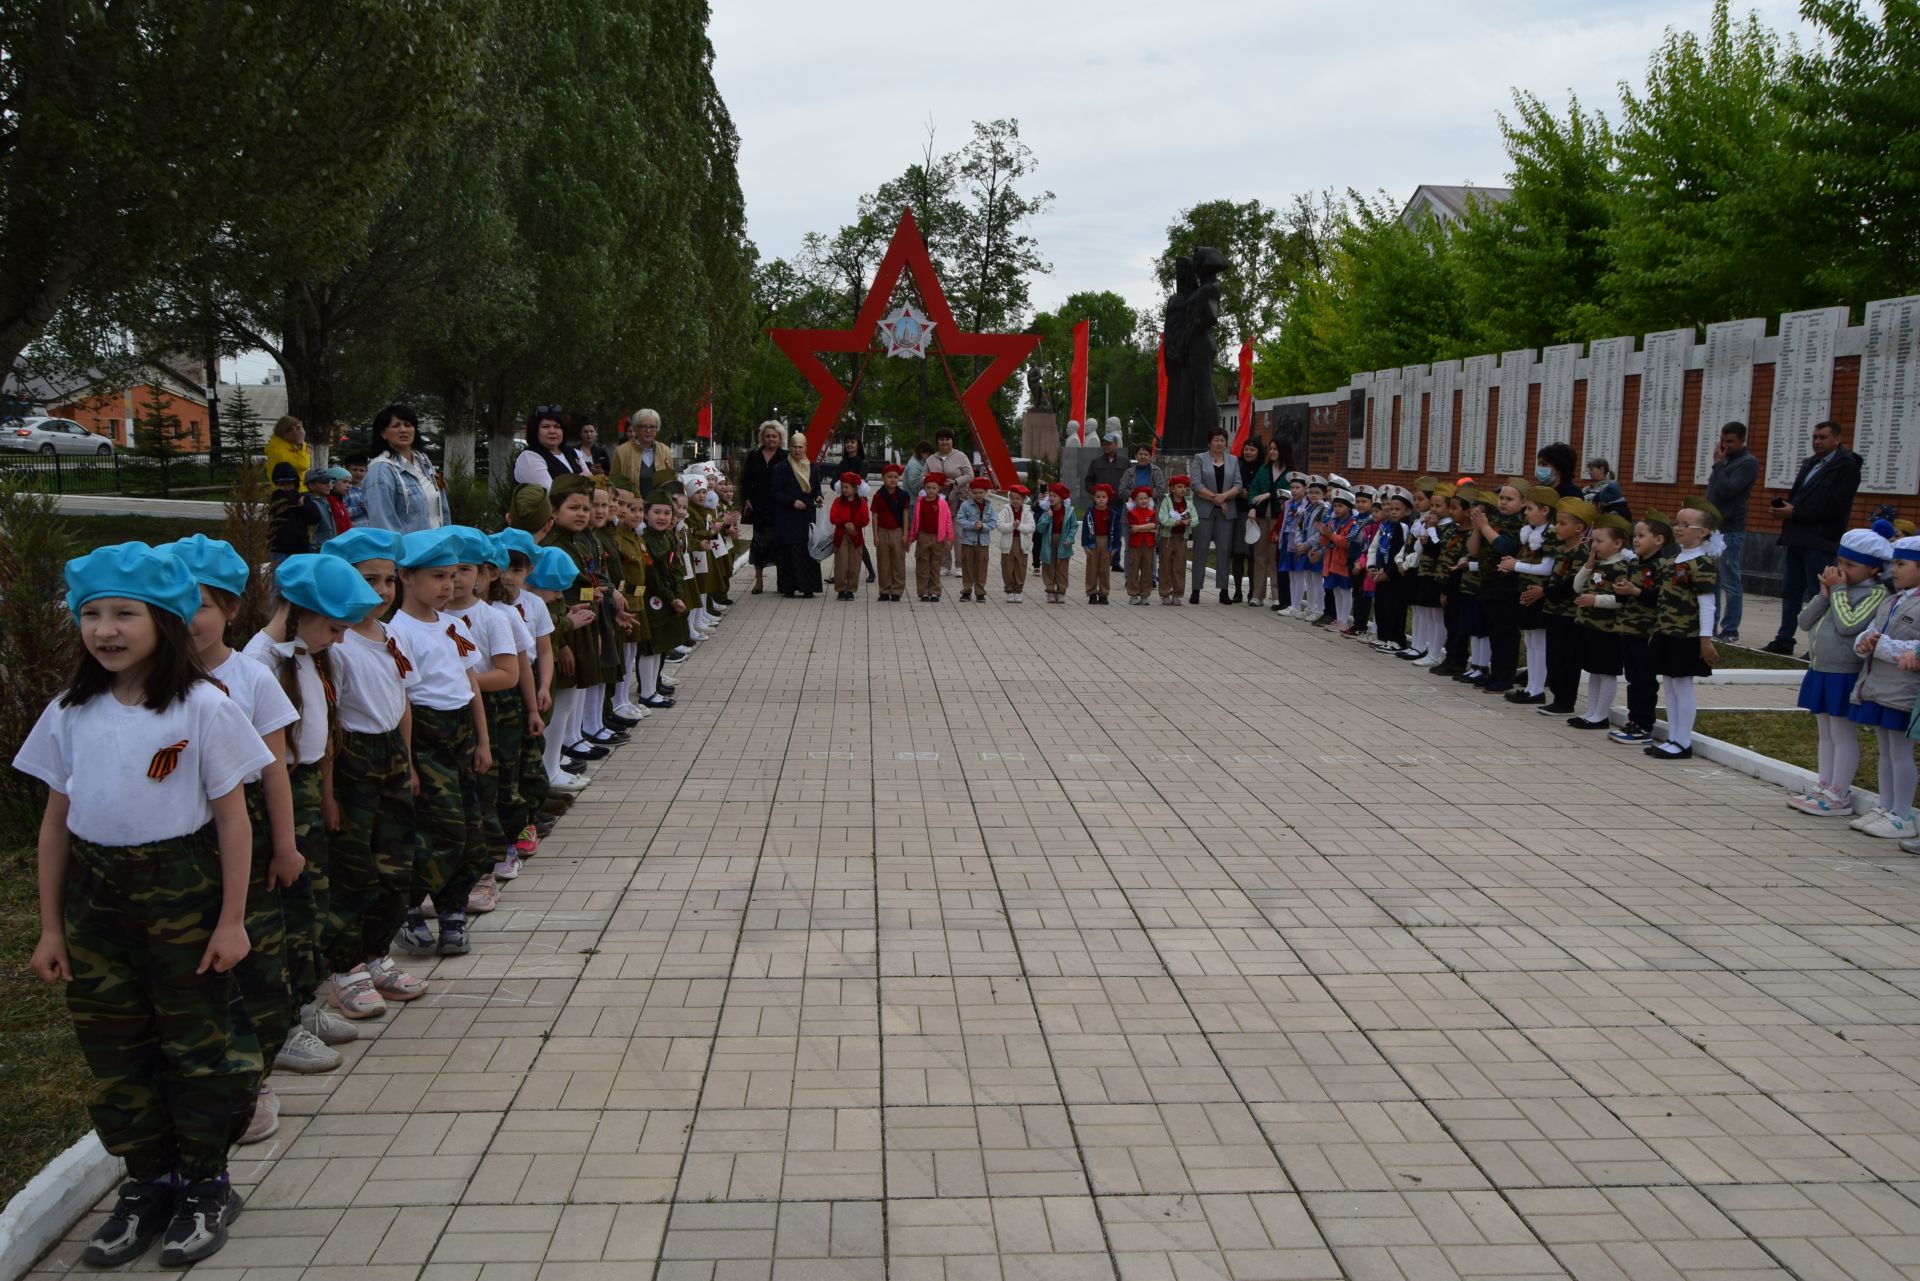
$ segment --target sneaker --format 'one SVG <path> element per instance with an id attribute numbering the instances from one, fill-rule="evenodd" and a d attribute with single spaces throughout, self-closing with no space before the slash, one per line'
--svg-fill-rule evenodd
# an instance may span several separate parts
<path id="1" fill-rule="evenodd" d="M 417 908 L 409 911 L 405 922 L 397 934 L 397 941 L 404 947 L 414 952 L 432 954 L 434 938 L 423 911 Z"/>
<path id="2" fill-rule="evenodd" d="M 1762 647 L 1762 652 L 1790 657 L 1794 652 L 1795 644 L 1793 640 L 1774 639 Z"/>
<path id="3" fill-rule="evenodd" d="M 1852 815 L 1852 793 L 1850 788 L 1843 792 L 1817 785 L 1812 791 L 1791 797 L 1787 803 L 1795 810 L 1816 817 L 1839 817 Z"/>
<path id="4" fill-rule="evenodd" d="M 1725 632 L 1723 631 L 1714 638 L 1719 643 L 1734 645 L 1739 644 L 1739 634 L 1736 632 Z"/>
<path id="5" fill-rule="evenodd" d="M 524 858 L 537 852 L 540 838 L 535 825 L 529 824 L 522 828 L 516 837 L 513 844 L 514 852 Z"/>
<path id="6" fill-rule="evenodd" d="M 1902 815 L 1883 810 L 1879 812 L 1874 821 L 1857 829 L 1867 836 L 1889 839 L 1905 839 L 1914 837 L 1920 830 L 1920 821 L 1912 812 Z"/>
<path id="7" fill-rule="evenodd" d="M 481 878 L 470 891 L 467 902 L 467 912 L 471 915 L 485 914 L 497 908 L 499 900 L 499 890 L 490 875 Z"/>
<path id="8" fill-rule="evenodd" d="M 455 919 L 442 921 L 437 950 L 440 956 L 456 956 L 465 955 L 470 952 L 467 925 L 464 920 Z"/>
<path id="9" fill-rule="evenodd" d="M 1865 831 L 1868 825 L 1887 813 L 1883 808 L 1876 804 L 1867 813 L 1854 818 L 1850 821 L 1849 826 L 1853 831 Z"/>
<path id="10" fill-rule="evenodd" d="M 557 815 L 543 813 L 536 816 L 533 826 L 537 836 L 543 840 L 550 835 L 557 824 Z"/>
<path id="11" fill-rule="evenodd" d="M 258 1091 L 255 1105 L 247 1127 L 237 1142 L 242 1146 L 262 1142 L 277 1132 L 280 1112 L 278 1101 L 271 1087 L 263 1084 Z"/>
<path id="12" fill-rule="evenodd" d="M 350 1022 L 316 1000 L 300 1007 L 299 1013 L 301 1025 L 310 1033 L 328 1045 L 338 1045 L 354 1042 L 358 1037 L 358 1033 Z"/>
<path id="13" fill-rule="evenodd" d="M 1623 744 L 1647 744 L 1653 740 L 1650 732 L 1632 722 L 1628 722 L 1624 726 L 1610 731 L 1608 736 L 1611 741 Z"/>
<path id="14" fill-rule="evenodd" d="M 362 966 L 347 974 L 333 974 L 328 984 L 328 1002 L 348 1020 L 360 1020 L 378 1017 L 386 1013 L 386 1007 L 366 968 Z"/>
<path id="15" fill-rule="evenodd" d="M 1901 840 L 1899 847 L 1903 852 L 1914 854 L 1920 854 L 1920 836 Z"/>
<path id="16" fill-rule="evenodd" d="M 113 1267 L 138 1259 L 166 1228 L 173 1215 L 178 1191 L 172 1184 L 128 1181 L 122 1185 L 113 1212 L 90 1239 L 82 1255 L 83 1261 L 94 1267 Z"/>
<path id="17" fill-rule="evenodd" d="M 495 881 L 509 881 L 518 877 L 521 870 L 521 861 L 517 854 L 510 850 L 504 858 L 495 863 L 492 875 Z"/>
<path id="18" fill-rule="evenodd" d="M 371 963 L 368 968 L 375 988 L 385 999 L 405 1002 L 425 994 L 426 982 L 400 969 L 391 957 L 383 957 Z"/>
<path id="19" fill-rule="evenodd" d="M 1431 670 L 1444 664 L 1444 657 L 1439 654 L 1424 654 L 1417 659 L 1413 660 L 1413 665 L 1420 669 Z"/>
<path id="20" fill-rule="evenodd" d="M 583 774 L 567 773 L 558 779 L 548 778 L 549 790 L 569 794 L 576 794 L 586 789 L 590 784 L 590 779 Z"/>
<path id="21" fill-rule="evenodd" d="M 312 1074 L 331 1071 L 342 1063 L 342 1055 L 321 1042 L 319 1038 L 303 1026 L 294 1026 L 274 1061 L 274 1068 L 302 1074 Z"/>
<path id="22" fill-rule="evenodd" d="M 229 1225 L 243 1209 L 243 1200 L 224 1177 L 192 1182 L 181 1189 L 175 1204 L 174 1214 L 163 1235 L 159 1263 L 165 1268 L 183 1268 L 217 1253 L 227 1241 Z"/>

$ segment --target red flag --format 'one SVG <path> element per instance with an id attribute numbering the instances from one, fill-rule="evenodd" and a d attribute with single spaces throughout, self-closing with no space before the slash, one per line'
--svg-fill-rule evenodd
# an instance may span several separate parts
<path id="1" fill-rule="evenodd" d="M 1166 404 L 1168 385 L 1165 350 L 1165 337 L 1164 332 L 1160 335 L 1157 358 L 1157 404 L 1155 424 L 1155 438 L 1157 443 L 1163 439 L 1167 406 Z"/>
<path id="2" fill-rule="evenodd" d="M 1233 451 L 1237 454 L 1242 450 L 1250 434 L 1253 412 L 1253 344 L 1250 339 L 1242 343 L 1239 353 L 1238 426 L 1232 446 Z"/>
<path id="3" fill-rule="evenodd" d="M 1098 439 L 1098 431 L 1087 431 L 1088 371 L 1088 354 L 1090 321 L 1083 319 L 1073 327 L 1073 351 L 1070 378 L 1071 419 L 1081 425 L 1080 443 L 1084 444 L 1090 439 Z"/>
<path id="4" fill-rule="evenodd" d="M 697 438 L 705 440 L 712 440 L 712 401 L 706 400 L 700 407 L 697 413 Z"/>

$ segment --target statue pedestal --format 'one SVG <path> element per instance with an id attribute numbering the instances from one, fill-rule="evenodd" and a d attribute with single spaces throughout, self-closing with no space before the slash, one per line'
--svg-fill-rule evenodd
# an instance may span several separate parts
<path id="1" fill-rule="evenodd" d="M 1060 462 L 1061 437 L 1056 415 L 1052 411 L 1030 410 L 1023 415 L 1021 444 L 1019 453 L 1023 456 L 1053 464 Z"/>
<path id="2" fill-rule="evenodd" d="M 1085 445 L 1075 445 L 1069 441 L 1063 445 L 1060 471 L 1061 481 L 1069 486 L 1075 508 L 1084 512 L 1090 505 L 1090 500 L 1083 488 L 1089 464 L 1104 452 L 1096 441 Z"/>

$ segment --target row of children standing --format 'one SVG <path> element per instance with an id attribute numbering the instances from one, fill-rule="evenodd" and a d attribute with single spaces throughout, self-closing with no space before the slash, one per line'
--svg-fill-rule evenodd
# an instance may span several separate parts
<path id="1" fill-rule="evenodd" d="M 1085 559 L 1083 587 L 1088 604 L 1108 605 L 1116 565 L 1123 564 L 1129 604 L 1146 605 L 1156 593 L 1166 606 L 1183 603 L 1188 537 L 1196 517 L 1189 477 L 1172 477 L 1168 494 L 1156 507 L 1150 487 L 1137 487 L 1124 507 L 1117 504 L 1113 486 L 1094 484 L 1091 508 L 1076 510 L 1068 486 L 1054 482 L 1036 498 L 1027 487 L 1016 483 L 997 495 L 986 477 L 974 477 L 957 506 L 948 502 L 946 474 L 927 471 L 917 497 L 902 488 L 903 466 L 888 463 L 875 491 L 856 472 L 841 473 L 827 517 L 834 534 L 836 600 L 857 601 L 862 557 L 870 529 L 874 542 L 878 600 L 887 604 L 904 599 L 909 550 L 914 558 L 918 601 L 932 603 L 942 600 L 941 568 L 957 547 L 962 601 L 986 602 L 992 560 L 997 557 L 1004 600 L 1015 605 L 1024 602 L 1030 564 L 1039 572 L 1047 603 L 1064 603 L 1071 590 L 1071 561 L 1077 547 Z"/>
<path id="2" fill-rule="evenodd" d="M 38 839 L 41 932 L 31 966 L 44 980 L 62 982 L 77 1038 L 96 1083 L 89 1113 L 104 1145 L 128 1167 L 115 1207 L 83 1253 L 94 1266 L 124 1265 L 159 1241 L 162 1266 L 186 1266 L 219 1251 L 242 1201 L 227 1179 L 228 1148 L 271 1136 L 280 1115 L 268 1073 L 330 1071 L 359 1022 L 430 990 L 393 957 L 397 949 L 452 958 L 469 952 L 468 916 L 490 910 L 589 769 L 651 711 L 673 706 L 663 668 L 684 660 L 725 610 L 733 526 L 712 476 L 648 494 L 575 476 L 515 493 L 511 527 L 493 536 L 459 525 L 401 535 L 361 526 L 330 540 L 322 553 L 287 556 L 273 571 L 274 612 L 238 653 L 226 641 L 254 569 L 228 544 L 201 535 L 157 548 L 134 542 L 100 549 L 67 564 L 68 603 L 84 648 L 74 679 L 41 716 L 12 762 L 50 789 Z"/>

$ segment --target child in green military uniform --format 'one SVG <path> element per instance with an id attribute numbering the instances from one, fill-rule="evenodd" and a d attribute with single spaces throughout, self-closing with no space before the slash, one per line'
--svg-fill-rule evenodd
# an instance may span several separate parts
<path id="1" fill-rule="evenodd" d="M 1592 531 L 1588 559 L 1575 576 L 1576 640 L 1580 668 L 1587 674 L 1588 703 L 1584 713 L 1569 717 L 1567 724 L 1578 729 L 1606 729 L 1612 704 L 1624 666 L 1624 635 L 1619 612 L 1633 581 L 1634 567 L 1625 543 L 1633 528 L 1624 517 L 1611 513 L 1597 518 Z"/>
<path id="2" fill-rule="evenodd" d="M 158 1236 L 162 1265 L 181 1268 L 219 1251 L 242 1202 L 228 1182 L 227 1147 L 252 1110 L 262 1063 L 257 1042 L 240 1013 L 231 971 L 249 952 L 245 925 L 252 838 L 241 781 L 274 759 L 239 708 L 195 664 L 187 625 L 202 603 L 199 586 L 182 562 L 135 542 L 99 549 L 66 565 L 67 604 L 80 629 L 84 652 L 69 688 L 46 708 L 12 763 L 50 788 L 37 842 L 41 931 L 30 966 L 44 981 L 65 983 L 67 1005 L 96 1087 L 88 1111 L 105 1149 L 126 1162 L 127 1180 L 109 1217 L 94 1233 L 82 1257 L 94 1267 L 135 1261 Z"/>
<path id="3" fill-rule="evenodd" d="M 1653 629 L 1649 644 L 1649 660 L 1653 673 L 1661 679 L 1669 728 L 1667 742 L 1646 747 L 1646 754 L 1660 760 L 1691 759 L 1692 730 L 1698 709 L 1694 680 L 1710 675 L 1717 656 L 1713 643 L 1718 585 L 1717 562 L 1707 546 L 1718 524 L 1719 511 L 1704 498 L 1692 498 L 1676 515 L 1671 532 L 1679 551 L 1655 562 L 1656 599 Z"/>
<path id="4" fill-rule="evenodd" d="M 1635 557 L 1634 573 L 1618 589 L 1622 601 L 1618 617 L 1623 639 L 1623 668 L 1627 686 L 1627 722 L 1609 732 L 1609 740 L 1622 744 L 1639 745 L 1650 744 L 1659 684 L 1651 663 L 1651 642 L 1656 612 L 1658 563 L 1673 554 L 1672 519 L 1661 512 L 1649 512 L 1634 527 L 1631 546 Z"/>
<path id="5" fill-rule="evenodd" d="M 1518 666 L 1521 640 L 1519 610 L 1520 578 L 1508 560 L 1521 552 L 1520 533 L 1524 520 L 1522 513 L 1526 484 L 1519 478 L 1509 478 L 1497 488 L 1491 508 L 1483 505 L 1475 510 L 1475 534 L 1480 544 L 1473 557 L 1481 579 L 1478 601 L 1486 652 L 1479 680 L 1474 680 L 1471 673 L 1463 674 L 1484 693 L 1511 693 Z"/>
<path id="6" fill-rule="evenodd" d="M 613 537 L 614 506 L 613 492 L 604 477 L 595 477 L 589 526 L 584 537 L 597 576 L 611 603 L 598 614 L 601 633 L 601 660 L 598 689 L 586 689 L 583 710 L 582 737 L 578 746 L 600 749 L 587 755 L 592 759 L 599 759 L 629 740 L 625 731 L 634 723 L 613 713 L 611 707 L 622 671 L 621 636 L 625 626 L 626 605 L 618 587 L 618 556 Z"/>
<path id="7" fill-rule="evenodd" d="M 578 791 L 585 783 L 572 784 L 572 776 L 582 773 L 587 761 L 605 756 L 606 750 L 583 742 L 587 704 L 603 683 L 604 638 L 599 620 L 607 607 L 597 539 L 587 536 L 592 519 L 592 482 L 579 474 L 555 477 L 548 492 L 553 508 L 552 525 L 542 542 L 561 549 L 575 562 L 576 579 L 550 606 L 555 625 L 554 711 L 549 724 L 546 758 L 550 783 L 562 791 Z M 585 622 L 575 622 L 579 609 L 585 609 Z"/>
<path id="8" fill-rule="evenodd" d="M 618 568 L 617 577 L 629 606 L 629 623 L 621 635 L 625 676 L 617 688 L 614 710 L 623 718 L 637 722 L 650 713 L 636 702 L 640 661 L 647 648 L 648 628 L 645 609 L 633 605 L 644 596 L 644 549 L 641 539 L 645 508 L 632 481 L 623 476 L 613 478 L 617 520 L 612 529 Z"/>
<path id="9" fill-rule="evenodd" d="M 1575 710 L 1581 669 L 1576 616 L 1574 579 L 1586 558 L 1588 533 L 1600 516 L 1596 507 L 1581 496 L 1562 496 L 1557 499 L 1554 532 L 1555 555 L 1552 569 L 1544 584 L 1545 638 L 1548 702 L 1537 710 L 1546 715 L 1567 716 Z"/>
<path id="10" fill-rule="evenodd" d="M 684 597 L 683 550 L 675 528 L 676 510 L 672 495 L 661 489 L 648 497 L 646 511 L 647 529 L 642 539 L 644 555 L 644 593 L 639 602 L 647 620 L 649 660 L 641 665 L 639 705 L 656 710 L 673 706 L 673 700 L 659 693 L 658 681 L 663 659 L 688 641 L 686 617 L 689 608 Z"/>

